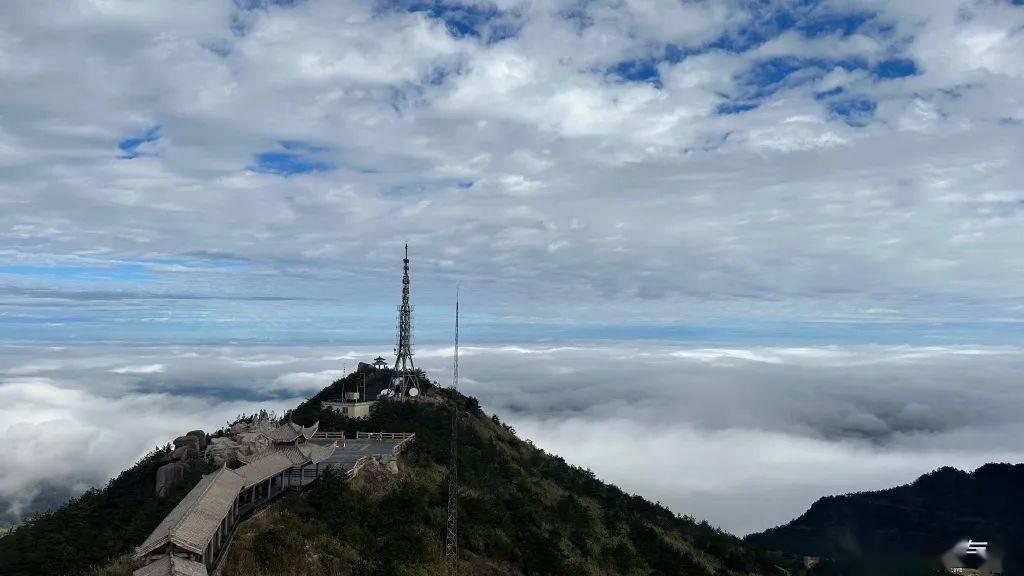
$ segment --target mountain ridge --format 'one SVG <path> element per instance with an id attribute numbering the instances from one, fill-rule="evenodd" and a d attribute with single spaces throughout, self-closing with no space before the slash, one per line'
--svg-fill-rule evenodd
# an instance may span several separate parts
<path id="1" fill-rule="evenodd" d="M 788 523 L 744 538 L 745 542 L 763 549 L 826 558 L 836 572 L 853 576 L 864 574 L 921 574 L 940 568 L 939 557 L 960 541 L 968 539 L 987 541 L 1002 551 L 1006 573 L 1019 573 L 1024 567 L 1024 497 L 1018 495 L 1024 486 L 1024 464 L 988 463 L 970 472 L 944 466 L 909 483 L 888 489 L 823 497 L 814 503 L 805 513 Z"/>

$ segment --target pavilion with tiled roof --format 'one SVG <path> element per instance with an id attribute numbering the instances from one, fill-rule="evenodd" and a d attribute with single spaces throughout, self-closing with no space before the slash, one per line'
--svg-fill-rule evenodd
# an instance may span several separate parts
<path id="1" fill-rule="evenodd" d="M 211 562 L 237 521 L 239 511 L 237 498 L 245 483 L 245 478 L 236 471 L 224 468 L 205 476 L 162 521 L 137 550 L 136 556 L 145 559 L 153 555 L 164 556 L 177 554 L 188 560 L 205 564 Z"/>
<path id="2" fill-rule="evenodd" d="M 133 576 L 151 576 L 167 574 L 171 576 L 206 576 L 207 570 L 216 565 L 241 515 L 265 503 L 288 488 L 304 486 L 320 475 L 325 466 L 321 464 L 335 452 L 336 444 L 306 443 L 318 429 L 318 423 L 306 428 L 289 421 L 266 434 L 275 443 L 269 449 L 250 456 L 242 456 L 246 464 L 235 470 L 224 468 L 205 476 L 163 520 L 136 551 L 136 556 L 145 563 Z"/>

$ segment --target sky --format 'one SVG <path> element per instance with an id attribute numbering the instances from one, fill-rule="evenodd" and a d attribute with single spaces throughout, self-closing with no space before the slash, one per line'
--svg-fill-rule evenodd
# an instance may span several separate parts
<path id="1" fill-rule="evenodd" d="M 449 345 L 455 288 L 462 290 L 463 338 L 493 363 L 477 367 L 475 394 L 541 446 L 570 451 L 605 477 L 741 532 L 780 523 L 809 503 L 806 477 L 835 469 L 808 486 L 822 493 L 882 486 L 946 463 L 968 466 L 985 461 L 958 442 L 979 434 L 992 443 L 983 456 L 1017 458 L 1013 448 L 988 436 L 992 426 L 1017 427 L 1016 417 L 986 403 L 963 413 L 933 404 L 935 397 L 963 406 L 965 389 L 1020 403 L 1012 391 L 1024 327 L 1024 6 L 1019 0 L 537 1 L 92 1 L 13 3 L 0 7 L 0 393 L 2 398 L 0 496 L 24 509 L 37 496 L 23 480 L 38 450 L 56 455 L 54 494 L 72 493 L 118 471 L 187 420 L 207 429 L 258 401 L 282 408 L 338 375 L 340 350 L 388 351 L 393 341 L 403 242 L 411 245 L 416 341 L 427 352 Z M 780 468 L 770 502 L 732 471 L 760 453 L 808 460 Z M 678 489 L 660 484 L 659 449 L 685 461 L 695 445 L 719 447 L 731 455 L 695 469 L 680 464 Z M 587 440 L 605 431 L 624 438 L 653 422 L 663 423 L 634 462 Z M 24 453 L 11 440 L 71 422 L 90 438 L 88 448 L 36 433 Z M 652 421 L 646 394 L 621 393 L 634 365 L 664 407 Z M 295 356 L 294 362 L 261 365 L 250 390 L 236 359 Z M 752 401 L 781 385 L 795 406 Z M 126 442 L 122 431 L 140 425 L 153 432 Z M 690 406 L 714 400 L 716 421 Z M 715 483 L 734 487 L 730 494 L 707 492 Z"/>

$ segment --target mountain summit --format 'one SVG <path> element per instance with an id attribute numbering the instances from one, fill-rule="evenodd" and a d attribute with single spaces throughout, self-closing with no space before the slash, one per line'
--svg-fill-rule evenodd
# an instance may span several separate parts
<path id="1" fill-rule="evenodd" d="M 319 430 L 352 438 L 361 432 L 414 432 L 415 438 L 395 460 L 370 459 L 353 475 L 329 473 L 301 489 L 294 489 L 240 523 L 220 565 L 221 576 L 356 574 L 360 575 L 439 574 L 443 565 L 452 411 L 459 411 L 459 573 L 505 575 L 740 575 L 798 573 L 783 555 L 758 552 L 735 537 L 597 480 L 590 470 L 581 469 L 518 438 L 511 427 L 482 412 L 477 401 L 450 389 L 439 389 L 420 376 L 421 397 L 413 401 L 385 399 L 376 403 L 366 418 L 351 418 L 324 406 L 323 401 L 360 386 L 369 394 L 387 381 L 389 370 L 360 370 L 336 382 L 291 412 L 289 420 L 299 427 L 319 423 Z M 159 499 L 152 489 L 163 452 L 155 452 L 99 490 L 93 490 L 56 511 L 31 520 L 0 541 L 0 560 L 5 576 L 88 574 L 96 576 L 127 576 L 139 566 L 132 553 L 190 489 L 214 468 L 210 462 L 188 468 L 181 483 Z"/>

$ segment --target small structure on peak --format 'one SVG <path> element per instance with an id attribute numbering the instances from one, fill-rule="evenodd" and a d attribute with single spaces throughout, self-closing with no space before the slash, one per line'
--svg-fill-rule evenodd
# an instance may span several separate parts
<path id="1" fill-rule="evenodd" d="M 326 410 L 331 410 L 350 418 L 364 418 L 368 417 L 370 413 L 370 408 L 376 403 L 373 401 L 357 401 L 335 400 L 333 401 L 321 401 L 321 407 Z"/>
<path id="2" fill-rule="evenodd" d="M 365 377 L 364 375 L 362 390 L 358 390 L 353 391 L 347 390 L 344 391 L 341 398 L 321 402 L 321 408 L 325 410 L 331 410 L 350 418 L 364 418 L 368 417 L 370 413 L 370 408 L 376 403 L 366 399 L 366 390 Z M 369 365 L 361 363 L 360 366 L 365 366 L 369 367 Z"/>
<path id="3" fill-rule="evenodd" d="M 383 357 L 379 356 L 374 359 L 372 366 L 376 369 L 381 370 L 387 368 L 387 362 Z"/>

